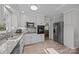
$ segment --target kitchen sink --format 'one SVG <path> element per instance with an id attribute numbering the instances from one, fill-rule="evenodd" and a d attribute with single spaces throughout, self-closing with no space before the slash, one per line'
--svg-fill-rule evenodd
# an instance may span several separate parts
<path id="1" fill-rule="evenodd" d="M 7 39 L 10 40 L 17 40 L 20 35 L 21 34 L 14 34 L 10 35 L 11 36 Z"/>
<path id="2" fill-rule="evenodd" d="M 18 39 L 19 36 L 13 36 L 9 38 L 7 39 L 9 40 L 14 40 Z"/>

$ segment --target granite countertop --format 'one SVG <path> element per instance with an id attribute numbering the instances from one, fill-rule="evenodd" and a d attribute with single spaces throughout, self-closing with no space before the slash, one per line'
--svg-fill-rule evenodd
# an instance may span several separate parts
<path id="1" fill-rule="evenodd" d="M 22 34 L 20 34 L 13 38 L 8 38 L 8 40 L 2 40 L 0 43 L 0 54 L 10 54 L 17 44 L 23 36 L 23 32 Z"/>
<path id="2" fill-rule="evenodd" d="M 7 41 L 4 37 L 4 39 L 0 41 L 0 54 L 10 54 L 17 44 L 21 39 L 22 38 L 24 34 L 38 34 L 35 32 L 23 32 L 22 34 L 18 34 L 14 35 L 14 37 L 13 38 L 9 37 Z M 10 34 L 11 34 L 11 33 L 10 32 Z"/>

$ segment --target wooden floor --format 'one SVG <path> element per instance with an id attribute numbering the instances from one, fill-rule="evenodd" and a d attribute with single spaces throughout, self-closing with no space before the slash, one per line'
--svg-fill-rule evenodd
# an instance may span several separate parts
<path id="1" fill-rule="evenodd" d="M 42 42 L 34 44 L 29 45 L 24 47 L 24 52 L 22 53 L 27 54 L 45 54 L 44 49 L 48 48 L 52 48 L 56 50 L 58 53 L 63 54 L 79 54 L 79 49 L 72 49 L 64 47 L 64 45 L 62 45 L 52 40 L 48 39 L 46 39 L 45 42 Z"/>

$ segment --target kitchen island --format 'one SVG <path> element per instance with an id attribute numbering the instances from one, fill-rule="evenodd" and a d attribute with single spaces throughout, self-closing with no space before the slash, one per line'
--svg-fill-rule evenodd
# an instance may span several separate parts
<path id="1" fill-rule="evenodd" d="M 26 33 L 23 38 L 24 40 L 24 45 L 27 45 L 36 43 L 40 42 L 44 42 L 44 34 L 40 34 L 32 33 L 27 33 L 29 34 Z"/>

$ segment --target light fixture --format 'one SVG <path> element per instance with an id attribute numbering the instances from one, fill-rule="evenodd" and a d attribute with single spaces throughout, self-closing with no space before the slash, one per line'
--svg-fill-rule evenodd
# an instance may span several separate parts
<path id="1" fill-rule="evenodd" d="M 24 11 L 21 12 L 24 13 Z"/>
<path id="2" fill-rule="evenodd" d="M 4 5 L 8 8 L 12 8 L 8 5 Z"/>
<path id="3" fill-rule="evenodd" d="M 34 11 L 38 10 L 38 6 L 34 4 L 35 5 L 30 5 L 30 9 Z"/>

